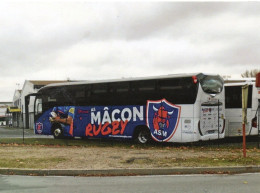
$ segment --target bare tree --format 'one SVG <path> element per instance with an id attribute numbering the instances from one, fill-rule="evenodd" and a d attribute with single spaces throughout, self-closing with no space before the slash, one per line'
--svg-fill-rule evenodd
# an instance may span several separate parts
<path id="1" fill-rule="evenodd" d="M 248 70 L 247 70 L 243 73 L 240 75 L 244 78 L 256 77 L 256 74 L 260 72 L 260 69 L 254 69 L 250 71 Z"/>

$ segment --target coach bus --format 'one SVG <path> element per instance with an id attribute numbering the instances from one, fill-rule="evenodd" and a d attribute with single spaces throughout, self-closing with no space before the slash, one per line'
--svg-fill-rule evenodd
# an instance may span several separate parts
<path id="1" fill-rule="evenodd" d="M 243 78 L 239 79 L 229 79 L 225 80 L 225 105 L 226 125 L 225 136 L 230 137 L 243 136 L 242 129 L 242 86 L 248 85 L 248 91 L 247 112 L 247 116 L 246 131 L 246 135 L 258 135 L 258 127 L 257 112 L 258 108 L 257 89 L 255 85 L 255 78 Z"/>
<path id="2" fill-rule="evenodd" d="M 56 138 L 69 137 L 102 138 L 133 139 L 140 143 L 145 143 L 152 139 L 161 142 L 193 142 L 203 140 L 210 140 L 224 138 L 225 123 L 224 104 L 224 91 L 223 93 L 224 80 L 218 75 L 208 75 L 200 73 L 198 74 L 191 74 L 171 75 L 155 77 L 137 78 L 103 81 L 75 82 L 54 84 L 48 85 L 39 90 L 35 102 L 35 134 L 48 135 L 52 135 Z"/>

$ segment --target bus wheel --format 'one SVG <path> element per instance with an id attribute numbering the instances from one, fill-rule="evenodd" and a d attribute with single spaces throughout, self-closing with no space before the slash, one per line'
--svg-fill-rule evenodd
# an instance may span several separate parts
<path id="1" fill-rule="evenodd" d="M 63 138 L 63 131 L 60 125 L 59 127 L 55 127 L 53 131 L 53 135 L 55 139 L 59 139 Z"/>
<path id="2" fill-rule="evenodd" d="M 138 128 L 136 132 L 135 139 L 136 142 L 140 144 L 145 144 L 149 142 L 151 138 L 151 134 L 149 129 L 144 127 L 142 128 Z"/>

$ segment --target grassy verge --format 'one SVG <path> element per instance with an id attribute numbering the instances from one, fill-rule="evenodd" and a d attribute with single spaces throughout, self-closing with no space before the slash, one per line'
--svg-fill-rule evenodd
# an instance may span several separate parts
<path id="1" fill-rule="evenodd" d="M 260 161 L 259 157 L 255 157 L 249 156 L 245 158 L 241 156 L 237 155 L 238 156 L 217 156 L 212 158 L 208 157 L 203 157 L 183 158 L 174 158 L 170 159 L 166 158 L 153 159 L 145 158 L 137 159 L 139 158 L 131 158 L 123 162 L 126 166 L 134 163 L 136 164 L 143 165 L 148 163 L 153 166 L 161 168 L 170 167 L 200 167 L 221 166 L 252 166 L 259 165 Z"/>
<path id="2" fill-rule="evenodd" d="M 78 138 L 78 139 L 64 139 L 42 138 L 24 138 L 26 139 L 18 138 L 1 138 L 0 136 L 0 144 L 8 144 L 13 145 L 11 144 L 22 145 L 45 145 L 50 146 L 54 145 L 63 146 L 82 146 L 105 147 L 125 147 L 125 148 L 134 146 L 137 148 L 150 148 L 154 147 L 155 148 L 180 147 L 187 148 L 191 147 L 196 148 L 229 148 L 231 149 L 242 148 L 242 143 L 219 143 L 214 142 L 192 143 L 181 144 L 177 143 L 156 143 L 156 142 L 148 144 L 142 145 L 143 144 L 138 144 L 132 143 L 134 142 L 130 140 L 122 141 L 115 140 L 95 139 L 88 139 L 82 140 Z M 253 149 L 257 147 L 257 142 L 248 142 L 247 145 L 247 149 Z"/>
<path id="3" fill-rule="evenodd" d="M 0 138 L 0 144 L 8 144 L 13 145 L 11 144 L 24 145 L 53 145 L 70 146 L 83 146 L 87 145 L 86 141 L 84 140 L 79 140 L 61 139 L 57 139 L 41 138 L 25 138 L 24 140 L 21 138 Z"/>
<path id="4" fill-rule="evenodd" d="M 62 162 L 66 162 L 68 160 L 65 158 L 60 157 L 56 157 L 54 158 L 17 158 L 19 159 L 6 158 L 0 159 L 0 164 L 1 168 L 24 168 L 41 169 L 50 168 L 54 167 L 58 164 Z"/>

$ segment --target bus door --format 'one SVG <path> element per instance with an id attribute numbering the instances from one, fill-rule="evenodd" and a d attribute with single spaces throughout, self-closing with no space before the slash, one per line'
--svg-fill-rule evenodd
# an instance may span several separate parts
<path id="1" fill-rule="evenodd" d="M 221 77 L 217 76 L 206 76 L 202 74 L 197 76 L 199 80 L 200 84 L 201 87 L 203 91 L 200 99 L 201 103 L 200 110 L 200 119 L 199 130 L 201 137 L 202 135 L 202 140 L 206 140 L 219 138 L 223 138 L 224 136 L 223 131 L 224 133 L 225 125 L 225 119 L 224 114 L 225 116 L 223 100 L 224 100 L 224 94 L 223 89 L 224 81 Z"/>
<path id="2" fill-rule="evenodd" d="M 201 136 L 212 134 L 219 134 L 223 133 L 224 127 L 224 117 L 220 117 L 224 114 L 223 104 L 221 102 L 217 103 L 219 102 L 209 101 L 211 102 L 205 102 L 201 104 L 200 124 L 199 131 Z"/>

